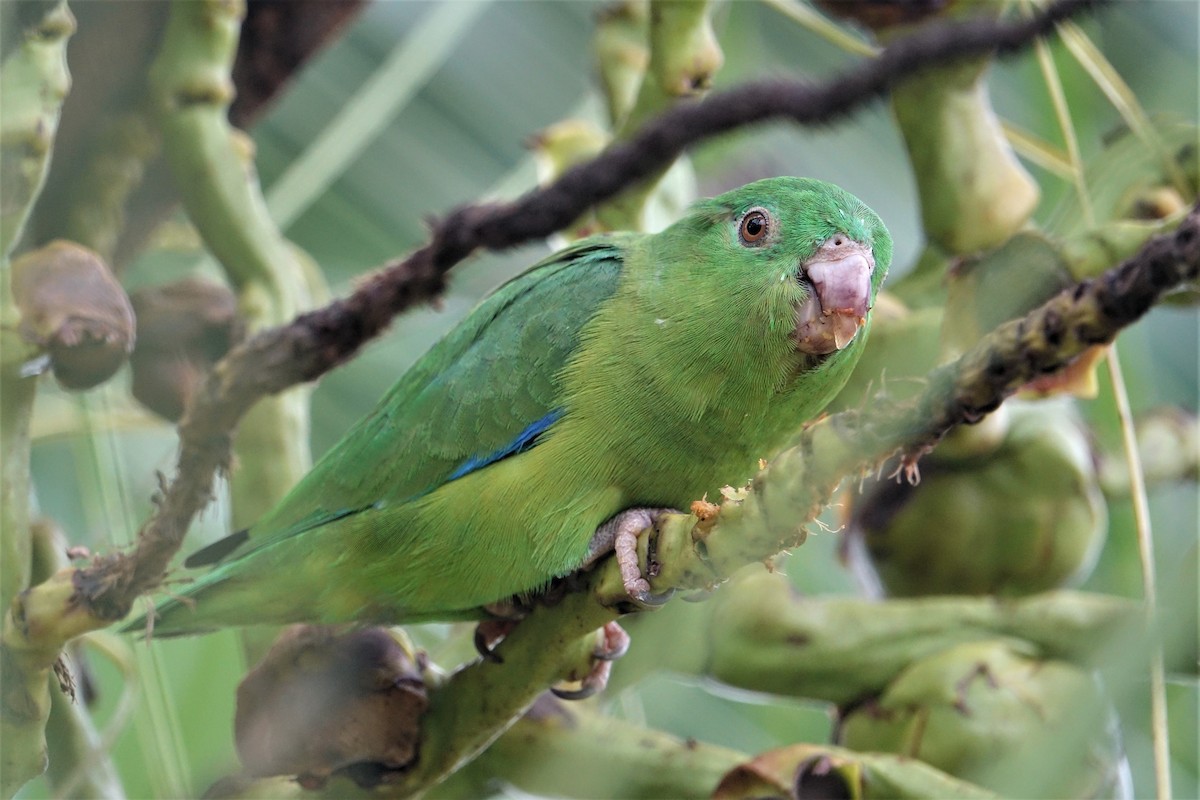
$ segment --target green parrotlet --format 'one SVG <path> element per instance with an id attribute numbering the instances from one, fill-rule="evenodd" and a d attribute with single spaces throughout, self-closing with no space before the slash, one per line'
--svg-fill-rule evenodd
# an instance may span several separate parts
<path id="1" fill-rule="evenodd" d="M 892 239 L 877 214 L 835 184 L 782 176 L 756 182 L 693 205 L 682 219 L 658 234 L 625 233 L 588 238 L 560 251 L 500 287 L 399 379 L 373 412 L 358 423 L 275 508 L 253 526 L 194 553 L 187 565 L 216 565 L 156 610 L 155 636 L 259 623 L 414 622 L 482 618 L 485 606 L 533 592 L 617 549 L 627 590 L 636 601 L 653 600 L 636 560 L 636 535 L 661 509 L 682 508 L 727 484 L 743 481 L 841 389 L 863 350 L 874 300 L 892 257 Z"/>

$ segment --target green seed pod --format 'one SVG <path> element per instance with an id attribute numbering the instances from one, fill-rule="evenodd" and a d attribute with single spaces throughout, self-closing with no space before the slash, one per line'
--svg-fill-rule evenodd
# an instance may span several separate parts
<path id="1" fill-rule="evenodd" d="M 623 0 L 601 10 L 597 15 L 594 48 L 599 76 L 607 103 L 611 125 L 615 130 L 633 107 L 650 59 L 648 40 L 648 4 L 643 0 Z"/>
<path id="2" fill-rule="evenodd" d="M 1152 120 L 1153 134 L 1159 141 L 1161 148 L 1148 147 L 1144 137 L 1126 128 L 1118 129 L 1105 138 L 1103 151 L 1088 160 L 1085 172 L 1085 182 L 1089 189 L 1086 208 L 1076 193 L 1067 193 L 1047 217 L 1045 229 L 1057 237 L 1068 239 L 1090 232 L 1102 235 L 1106 227 L 1114 221 L 1143 221 L 1165 219 L 1187 207 L 1200 189 L 1200 162 L 1197 157 L 1197 142 L 1200 132 L 1195 123 L 1165 119 Z M 1124 258 L 1124 252 L 1110 253 L 1110 259 Z"/>
<path id="3" fill-rule="evenodd" d="M 917 487 L 887 479 L 874 482 L 854 506 L 846 542 L 849 559 L 864 581 L 890 596 L 903 597 L 944 594 L 984 594 L 1023 595 L 1063 586 L 1082 579 L 1091 570 L 1106 532 L 1106 509 L 1084 433 L 1065 413 L 1046 403 L 1023 405 L 1011 403 L 1012 423 L 1002 444 L 992 451 L 953 459 L 934 453 L 920 462 L 921 481 Z"/>
<path id="4" fill-rule="evenodd" d="M 238 315 L 237 300 L 229 289 L 222 285 L 189 277 L 172 284 L 139 290 L 132 295 L 132 303 L 137 315 L 139 338 L 131 358 L 133 395 L 139 402 L 166 419 L 176 422 L 182 415 L 187 401 L 202 376 L 244 336 L 243 324 Z"/>
<path id="5" fill-rule="evenodd" d="M 20 313 L 19 331 L 25 339 L 45 350 L 55 377 L 64 389 L 82 390 L 94 387 L 111 377 L 125 361 L 134 346 L 135 317 L 129 299 L 101 257 L 92 251 L 70 241 L 56 240 L 13 261 L 11 267 L 13 296 Z"/>
<path id="6" fill-rule="evenodd" d="M 711 87 L 713 78 L 724 62 L 724 56 L 711 25 L 711 9 L 708 2 L 697 2 L 693 0 L 658 0 L 650 5 L 650 24 L 651 58 L 649 70 L 664 96 L 677 98 L 697 96 Z"/>
<path id="7" fill-rule="evenodd" d="M 846 710 L 838 725 L 838 743 L 854 750 L 895 753 L 914 758 L 1008 797 L 1098 797 L 1119 795 L 1125 757 L 1114 729 L 1113 712 L 1094 675 L 1068 662 L 1040 659 L 1028 643 L 997 639 L 958 645 L 912 663 L 877 698 Z M 1047 751 L 1057 755 L 1047 760 Z"/>
<path id="8" fill-rule="evenodd" d="M 876 797 L 897 800 L 937 797 L 952 797 L 964 800 L 996 800 L 996 796 L 987 790 L 958 779 L 916 760 L 886 753 L 859 753 L 835 746 L 808 744 L 795 744 L 762 753 L 727 772 L 713 791 L 712 800 L 747 800 L 770 797 L 797 800 L 871 800 Z"/>
<path id="9" fill-rule="evenodd" d="M 965 255 L 1000 246 L 1025 225 L 1037 206 L 1040 190 L 1008 144 L 990 101 L 985 78 L 991 58 L 984 57 L 917 73 L 899 84 L 892 93 L 892 106 L 911 160 L 918 187 L 923 227 L 928 240 L 949 255 Z M 999 6 L 984 4 L 983 8 L 998 12 Z"/>

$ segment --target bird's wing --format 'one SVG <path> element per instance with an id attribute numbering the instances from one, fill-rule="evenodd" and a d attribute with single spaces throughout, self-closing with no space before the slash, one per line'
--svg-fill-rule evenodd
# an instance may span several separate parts
<path id="1" fill-rule="evenodd" d="M 446 483 L 532 447 L 566 411 L 558 403 L 558 376 L 577 346 L 582 327 L 616 290 L 629 237 L 611 236 L 584 240 L 558 253 L 500 287 L 405 373 L 370 415 L 363 419 L 309 471 L 281 503 L 252 527 L 203 548 L 187 559 L 186 566 L 200 566 L 240 557 L 268 545 L 362 511 L 417 498 Z"/>

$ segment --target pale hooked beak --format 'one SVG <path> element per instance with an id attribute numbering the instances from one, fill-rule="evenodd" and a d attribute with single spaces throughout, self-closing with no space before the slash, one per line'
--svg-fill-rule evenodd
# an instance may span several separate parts
<path id="1" fill-rule="evenodd" d="M 835 234 L 823 243 L 809 260 L 802 264 L 801 280 L 810 283 L 809 298 L 797 308 L 794 336 L 797 349 L 809 354 L 824 355 L 845 348 L 865 323 L 869 307 L 872 274 L 875 264 L 871 249 L 843 234 Z"/>

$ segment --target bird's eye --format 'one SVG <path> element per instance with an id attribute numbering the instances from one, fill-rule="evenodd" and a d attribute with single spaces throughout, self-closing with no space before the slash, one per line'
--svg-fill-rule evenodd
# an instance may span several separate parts
<path id="1" fill-rule="evenodd" d="M 745 213 L 740 220 L 738 231 L 740 240 L 743 245 L 754 247 L 763 244 L 769 234 L 771 218 L 765 210 L 760 208 L 753 208 Z"/>

